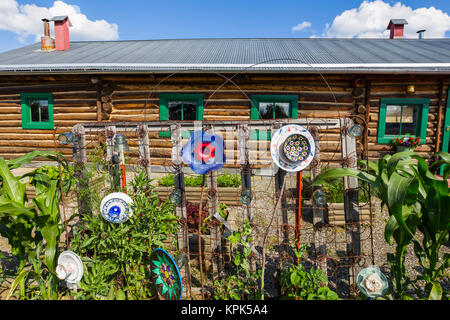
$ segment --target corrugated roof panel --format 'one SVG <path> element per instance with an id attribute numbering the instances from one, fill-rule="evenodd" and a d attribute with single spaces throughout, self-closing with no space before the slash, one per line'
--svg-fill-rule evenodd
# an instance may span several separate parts
<path id="1" fill-rule="evenodd" d="M 93 70 L 106 71 L 110 70 L 143 71 L 185 70 L 195 68 L 203 70 L 242 70 L 254 65 L 251 70 L 270 70 L 289 71 L 308 70 L 310 65 L 327 70 L 384 70 L 390 67 L 385 64 L 406 64 L 408 69 L 397 66 L 396 70 L 448 70 L 446 64 L 450 64 L 450 39 L 402 39 L 398 40 L 384 39 L 328 39 L 312 38 L 310 39 L 184 39 L 162 40 L 112 41 L 72 41 L 70 49 L 66 51 L 41 52 L 39 43 L 0 54 L 0 69 L 4 72 L 18 70 L 64 70 L 68 71 Z M 414 66 L 421 63 L 434 64 L 431 66 Z M 355 63 L 355 67 L 348 65 Z"/>

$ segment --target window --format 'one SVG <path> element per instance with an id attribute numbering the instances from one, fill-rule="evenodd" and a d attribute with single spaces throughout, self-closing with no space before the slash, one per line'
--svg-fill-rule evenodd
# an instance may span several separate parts
<path id="1" fill-rule="evenodd" d="M 186 120 L 203 120 L 203 95 L 199 94 L 160 94 L 159 99 L 160 97 L 159 118 L 161 120 L 171 120 L 175 121 Z M 170 132 L 166 131 L 158 133 L 160 137 L 170 137 Z M 182 132 L 182 137 L 189 137 L 190 132 Z"/>
<path id="2" fill-rule="evenodd" d="M 52 93 L 22 93 L 21 96 L 22 124 L 22 129 L 54 129 L 53 112 L 53 108 Z"/>
<path id="3" fill-rule="evenodd" d="M 252 95 L 251 116 L 251 120 L 268 119 L 297 118 L 298 114 L 298 95 Z M 271 140 L 271 131 L 253 130 L 251 135 L 251 139 L 264 140 Z"/>
<path id="4" fill-rule="evenodd" d="M 428 115 L 429 99 L 419 99 L 409 98 L 405 99 L 380 99 L 380 107 L 378 131 L 378 143 L 390 143 L 393 138 L 408 135 L 421 138 L 422 142 L 424 142 L 426 138 L 426 134 Z"/>

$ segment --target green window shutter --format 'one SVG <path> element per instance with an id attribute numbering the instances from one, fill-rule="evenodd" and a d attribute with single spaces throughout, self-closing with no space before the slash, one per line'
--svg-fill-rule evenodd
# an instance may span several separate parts
<path id="1" fill-rule="evenodd" d="M 250 119 L 253 120 L 260 120 L 259 109 L 259 102 L 289 102 L 289 118 L 298 118 L 298 95 L 253 95 L 251 100 Z M 250 139 L 255 140 L 271 140 L 271 131 L 252 130 L 251 133 Z"/>
<path id="2" fill-rule="evenodd" d="M 258 112 L 259 101 L 254 97 L 252 97 L 251 106 L 250 115 L 250 119 L 253 120 L 258 120 L 260 119 L 259 110 Z"/>
<path id="3" fill-rule="evenodd" d="M 429 108 L 430 99 L 414 98 L 381 98 L 380 100 L 379 119 L 378 124 L 377 143 L 391 143 L 392 139 L 398 136 L 394 135 L 390 135 L 386 134 L 386 114 L 387 105 L 417 105 L 419 109 L 418 108 L 417 123 L 416 134 L 411 136 L 415 137 L 419 137 L 424 145 L 426 138 L 426 133 L 428 120 Z"/>
<path id="4" fill-rule="evenodd" d="M 449 152 L 450 150 L 450 122 L 450 88 L 449 88 L 447 96 L 447 102 L 445 114 L 444 131 L 442 145 L 441 151 L 445 152 Z M 444 173 L 444 165 L 441 166 L 440 174 L 443 175 Z"/>
<path id="5" fill-rule="evenodd" d="M 450 88 L 449 88 L 447 96 L 447 103 L 445 115 L 444 132 L 444 134 L 442 144 L 442 148 L 441 150 L 445 152 L 449 152 L 450 150 L 449 139 L 450 141 L 450 129 L 448 132 L 446 128 L 450 128 Z"/>
<path id="6" fill-rule="evenodd" d="M 37 129 L 50 130 L 54 129 L 54 122 L 53 101 L 51 93 L 21 93 L 21 103 L 22 125 L 22 129 Z M 47 107 L 48 117 L 48 121 L 33 121 L 31 114 L 31 100 L 46 100 L 48 104 Z M 39 118 L 41 115 L 41 108 L 39 108 Z"/>
<path id="7" fill-rule="evenodd" d="M 163 121 L 168 120 L 169 120 L 169 116 L 168 103 L 167 99 L 163 98 L 160 97 L 159 115 L 159 120 Z"/>
<path id="8" fill-rule="evenodd" d="M 293 100 L 292 101 L 290 107 L 290 118 L 295 119 L 299 118 L 298 117 L 298 97 Z"/>

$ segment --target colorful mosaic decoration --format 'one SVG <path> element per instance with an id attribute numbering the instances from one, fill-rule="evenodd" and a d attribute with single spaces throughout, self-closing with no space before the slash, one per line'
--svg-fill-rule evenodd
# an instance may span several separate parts
<path id="1" fill-rule="evenodd" d="M 191 134 L 187 143 L 183 147 L 181 151 L 181 155 L 183 159 L 191 168 L 195 173 L 203 175 L 211 171 L 220 169 L 225 164 L 224 145 L 224 139 L 219 135 L 215 134 L 211 135 L 203 131 L 198 130 L 191 133 Z"/>
<path id="2" fill-rule="evenodd" d="M 283 145 L 283 149 L 285 157 L 289 160 L 293 162 L 304 161 L 310 153 L 310 147 L 308 142 L 304 136 L 297 134 L 293 134 L 288 137 L 285 141 Z"/>
<path id="3" fill-rule="evenodd" d="M 150 258 L 151 268 L 151 275 L 159 294 L 166 300 L 177 300 L 181 299 L 183 289 L 182 287 L 181 276 L 179 272 L 178 268 L 175 262 L 171 256 L 164 250 L 159 248 L 154 250 L 151 254 Z"/>
<path id="4" fill-rule="evenodd" d="M 103 198 L 100 207 L 103 218 L 110 222 L 115 223 L 122 223 L 128 220 L 133 213 L 131 206 L 133 202 L 129 196 L 124 193 L 116 192 L 117 193 L 112 193 Z"/>
<path id="5" fill-rule="evenodd" d="M 284 126 L 274 133 L 271 142 L 270 150 L 273 161 L 278 167 L 286 171 L 293 172 L 304 170 L 312 161 L 314 159 L 315 151 L 315 145 L 314 140 L 310 132 L 305 128 L 299 125 L 293 124 Z"/>

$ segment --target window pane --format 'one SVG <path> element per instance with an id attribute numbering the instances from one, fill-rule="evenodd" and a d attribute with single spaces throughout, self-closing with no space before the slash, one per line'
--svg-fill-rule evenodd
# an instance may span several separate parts
<path id="1" fill-rule="evenodd" d="M 399 105 L 387 105 L 386 108 L 386 123 L 385 134 L 390 135 L 399 135 L 400 133 L 401 110 L 403 108 Z"/>
<path id="2" fill-rule="evenodd" d="M 197 104 L 194 102 L 183 102 L 183 120 L 196 120 L 196 116 Z"/>
<path id="3" fill-rule="evenodd" d="M 39 101 L 40 107 L 40 111 L 41 117 L 40 121 L 43 122 L 49 122 L 48 104 L 48 101 L 46 100 L 41 100 Z"/>
<path id="4" fill-rule="evenodd" d="M 417 126 L 418 106 L 414 105 L 404 105 L 402 111 L 402 130 L 401 134 L 408 134 L 415 135 L 417 132 Z"/>
<path id="5" fill-rule="evenodd" d="M 39 122 L 40 120 L 39 114 L 39 110 L 40 106 L 39 101 L 32 101 L 30 102 L 31 120 L 33 122 Z"/>
<path id="6" fill-rule="evenodd" d="M 282 103 L 276 103 L 275 106 L 275 117 L 276 119 L 281 118 L 289 118 L 289 109 L 290 103 L 286 102 Z"/>
<path id="7" fill-rule="evenodd" d="M 259 106 L 260 119 L 273 119 L 273 103 L 269 102 L 261 102 L 260 101 Z"/>
<path id="8" fill-rule="evenodd" d="M 178 101 L 170 101 L 168 102 L 169 116 L 169 120 L 182 120 L 182 112 L 181 114 L 182 103 Z"/>

